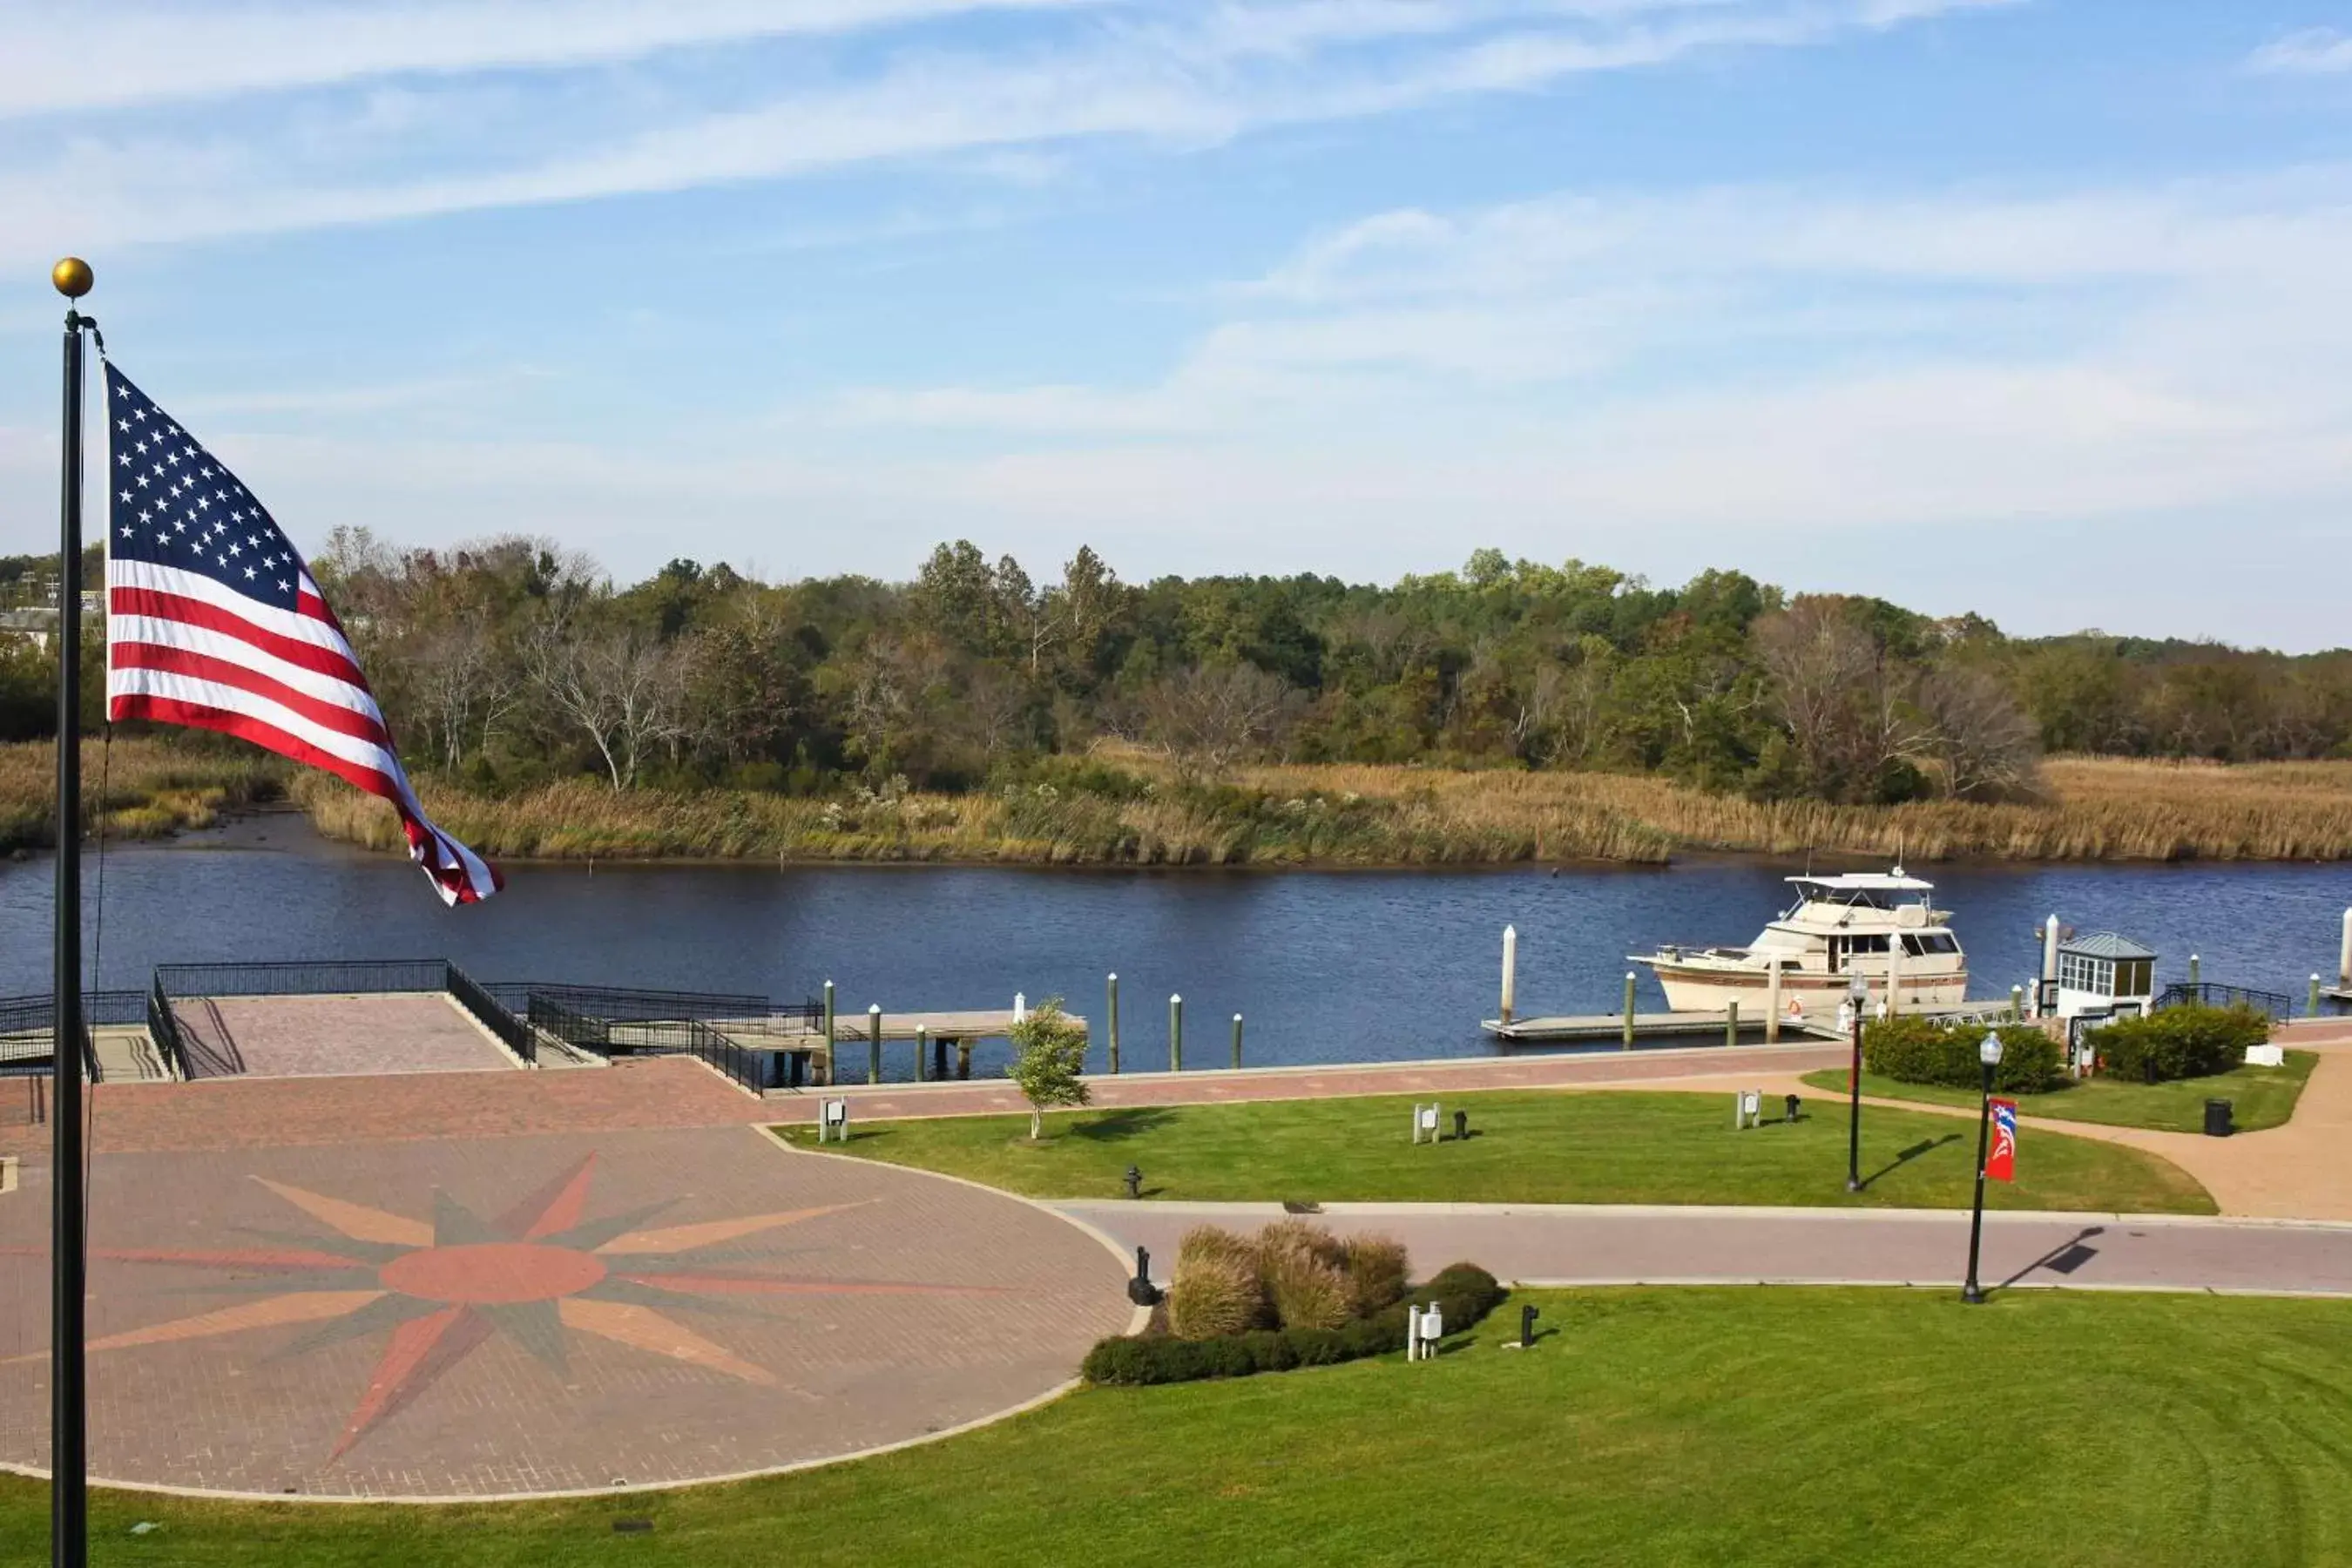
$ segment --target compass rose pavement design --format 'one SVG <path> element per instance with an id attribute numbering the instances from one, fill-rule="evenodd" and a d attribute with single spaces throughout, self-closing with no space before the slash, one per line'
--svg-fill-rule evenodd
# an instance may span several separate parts
<path id="1" fill-rule="evenodd" d="M 1020 1404 L 1066 1381 L 1092 1339 L 1127 1326 L 1117 1261 L 1099 1241 L 1018 1200 L 877 1164 L 797 1154 L 743 1127 L 218 1153 L 100 1156 L 94 1175 L 90 1361 L 93 1474 L 113 1479 L 276 1495 L 487 1496 L 664 1483 L 772 1468 L 926 1435 Z M 47 1262 L 32 1205 L 12 1194 L 0 1215 L 0 1460 L 38 1467 L 45 1428 L 46 1326 L 5 1321 L 37 1306 Z"/>

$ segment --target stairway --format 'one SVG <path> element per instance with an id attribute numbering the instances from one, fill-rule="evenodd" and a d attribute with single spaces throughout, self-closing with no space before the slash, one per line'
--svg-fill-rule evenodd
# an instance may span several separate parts
<path id="1" fill-rule="evenodd" d="M 173 1075 L 143 1027 L 100 1027 L 93 1032 L 93 1047 L 100 1080 L 110 1083 L 170 1080 Z"/>

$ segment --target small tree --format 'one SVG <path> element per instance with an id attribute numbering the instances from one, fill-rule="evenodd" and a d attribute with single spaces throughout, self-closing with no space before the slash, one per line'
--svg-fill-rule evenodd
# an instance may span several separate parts
<path id="1" fill-rule="evenodd" d="M 1044 1110 L 1055 1106 L 1082 1106 L 1090 1102 L 1089 1088 L 1081 1077 L 1088 1041 L 1085 1027 L 1067 1017 L 1058 997 L 1041 1002 L 1009 1031 L 1015 1056 L 1006 1073 L 1032 1104 L 1031 1140 L 1042 1139 Z"/>

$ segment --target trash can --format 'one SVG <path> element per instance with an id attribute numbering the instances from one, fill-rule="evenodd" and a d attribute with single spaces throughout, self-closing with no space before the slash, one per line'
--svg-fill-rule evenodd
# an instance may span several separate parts
<path id="1" fill-rule="evenodd" d="M 2232 1134 L 2232 1102 L 2227 1100 L 2209 1099 L 2204 1103 L 2204 1133 L 2209 1136 L 2226 1137 Z"/>

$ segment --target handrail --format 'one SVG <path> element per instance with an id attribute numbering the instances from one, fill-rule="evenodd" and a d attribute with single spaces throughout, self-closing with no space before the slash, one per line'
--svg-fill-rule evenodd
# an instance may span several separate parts
<path id="1" fill-rule="evenodd" d="M 537 1041 L 530 1027 L 454 963 L 446 963 L 445 988 L 451 998 L 526 1062 L 536 1065 Z"/>
<path id="2" fill-rule="evenodd" d="M 2171 983 L 2154 1002 L 2154 1010 L 2184 1005 L 2223 1006 L 2245 1005 L 2274 1018 L 2292 1018 L 2296 1002 L 2291 995 L 2263 989 L 2215 983 Z"/>
<path id="3" fill-rule="evenodd" d="M 146 1000 L 145 1018 L 150 1037 L 163 1058 L 168 1071 L 184 1081 L 188 1076 L 185 1046 L 159 972 L 152 982 Z"/>

